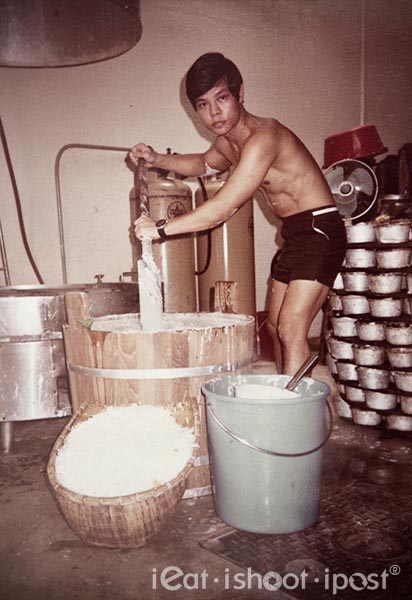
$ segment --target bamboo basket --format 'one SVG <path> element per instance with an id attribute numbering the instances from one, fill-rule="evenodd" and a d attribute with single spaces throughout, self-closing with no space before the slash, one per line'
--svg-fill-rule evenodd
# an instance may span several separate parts
<path id="1" fill-rule="evenodd" d="M 187 479 L 191 472 L 198 451 L 200 436 L 200 423 L 198 409 L 195 403 L 187 401 L 170 409 L 179 425 L 194 428 L 195 446 L 191 457 L 184 468 L 173 480 L 142 492 L 116 497 L 95 497 L 83 495 L 67 489 L 58 482 L 56 475 L 56 458 L 72 429 L 82 422 L 101 412 L 107 407 L 103 404 L 89 401 L 83 404 L 67 424 L 57 439 L 50 455 L 47 470 L 48 477 L 63 515 L 74 532 L 88 545 L 115 548 L 137 548 L 145 545 L 147 541 L 160 531 L 168 520 L 174 513 L 185 491 Z"/>

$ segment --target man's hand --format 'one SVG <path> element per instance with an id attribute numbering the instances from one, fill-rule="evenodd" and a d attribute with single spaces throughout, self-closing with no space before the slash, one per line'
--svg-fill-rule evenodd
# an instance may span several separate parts
<path id="1" fill-rule="evenodd" d="M 144 238 L 154 240 L 161 238 L 155 225 L 155 221 L 146 215 L 142 215 L 134 222 L 135 228 L 135 235 L 141 242 Z"/>
<path id="2" fill-rule="evenodd" d="M 150 166 L 154 166 L 157 154 L 151 147 L 143 143 L 140 143 L 134 146 L 133 146 L 128 155 L 129 158 L 133 165 L 137 167 L 139 158 L 143 158 Z"/>

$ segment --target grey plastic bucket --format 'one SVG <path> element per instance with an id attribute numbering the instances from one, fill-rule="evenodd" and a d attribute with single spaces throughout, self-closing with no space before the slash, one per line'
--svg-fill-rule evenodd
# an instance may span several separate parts
<path id="1" fill-rule="evenodd" d="M 284 388 L 291 377 L 283 375 L 232 375 L 210 380 L 202 386 L 207 408 L 207 423 L 213 482 L 214 501 L 217 514 L 226 523 L 238 529 L 256 533 L 279 534 L 300 531 L 314 524 L 319 515 L 323 447 L 332 430 L 332 414 L 329 408 L 330 424 L 325 432 L 325 407 L 330 388 L 325 383 L 309 378 L 302 379 L 295 390 L 300 398 L 275 399 L 234 397 L 234 384 L 253 383 Z"/>

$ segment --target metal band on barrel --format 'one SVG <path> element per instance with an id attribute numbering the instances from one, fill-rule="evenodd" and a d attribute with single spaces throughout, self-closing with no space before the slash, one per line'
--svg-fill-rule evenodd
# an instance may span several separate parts
<path id="1" fill-rule="evenodd" d="M 195 458 L 194 462 L 194 466 L 196 467 L 207 466 L 210 464 L 210 460 L 208 455 L 202 455 L 204 456 L 199 456 Z"/>
<path id="2" fill-rule="evenodd" d="M 66 363 L 70 371 L 78 372 L 87 376 L 100 377 L 106 379 L 127 379 L 131 380 L 152 379 L 174 379 L 226 373 L 234 372 L 249 365 L 251 361 L 244 361 L 242 362 L 212 365 L 207 365 L 192 367 L 185 367 L 152 369 L 104 369 L 84 366 L 71 363 Z"/>

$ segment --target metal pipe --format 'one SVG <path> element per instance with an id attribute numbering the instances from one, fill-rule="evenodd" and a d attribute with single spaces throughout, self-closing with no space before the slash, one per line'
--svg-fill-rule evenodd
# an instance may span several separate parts
<path id="1" fill-rule="evenodd" d="M 1 260 L 0 271 L 3 271 L 4 275 L 4 278 L 6 286 L 11 286 L 11 282 L 7 257 L 4 239 L 1 221 L 0 222 L 0 258 Z"/>
<path id="2" fill-rule="evenodd" d="M 54 170 L 55 178 L 56 196 L 59 231 L 60 251 L 63 284 L 67 284 L 67 272 L 65 248 L 64 232 L 62 208 L 61 196 L 60 173 L 60 165 L 62 156 L 68 149 L 81 149 L 105 151 L 121 152 L 125 153 L 129 152 L 130 148 L 103 145 L 99 145 L 79 143 L 70 143 L 63 146 L 58 152 L 56 156 Z"/>
<path id="3" fill-rule="evenodd" d="M 4 421 L 0 423 L 0 449 L 2 452 L 9 453 L 11 449 L 12 445 L 13 437 L 13 422 L 9 421 Z"/>
<path id="4" fill-rule="evenodd" d="M 366 1 L 362 0 L 361 5 L 360 41 L 361 48 L 360 55 L 360 123 L 362 126 L 365 124 L 366 112 L 366 91 L 365 93 L 366 85 L 366 23 L 365 6 L 365 2 Z"/>
<path id="5" fill-rule="evenodd" d="M 32 254 L 29 243 L 27 238 L 21 202 L 13 166 L 8 146 L 7 138 L 1 117 L 0 118 L 0 135 L 6 163 L 14 196 L 20 231 L 21 233 L 23 244 L 27 256 L 39 283 L 43 284 L 44 282 L 38 269 Z"/>

